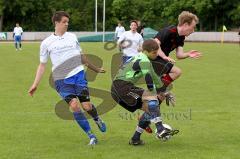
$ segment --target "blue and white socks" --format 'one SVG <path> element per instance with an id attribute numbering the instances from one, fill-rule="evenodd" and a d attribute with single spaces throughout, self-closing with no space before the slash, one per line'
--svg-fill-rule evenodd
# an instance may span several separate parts
<path id="1" fill-rule="evenodd" d="M 73 112 L 73 115 L 78 124 L 84 131 L 88 136 L 90 138 L 95 137 L 93 133 L 91 132 L 91 128 L 89 123 L 83 112 L 79 111 L 80 112 Z"/>

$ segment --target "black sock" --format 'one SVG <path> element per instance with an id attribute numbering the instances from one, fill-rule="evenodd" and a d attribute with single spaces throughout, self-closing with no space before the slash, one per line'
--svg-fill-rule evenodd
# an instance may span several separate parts
<path id="1" fill-rule="evenodd" d="M 95 106 L 92 104 L 92 109 L 86 112 L 89 114 L 89 115 L 93 117 L 94 121 L 97 121 L 99 119 L 97 111 Z"/>
<path id="2" fill-rule="evenodd" d="M 146 117 L 144 114 L 143 114 L 140 120 L 139 121 L 138 125 L 134 134 L 132 138 L 132 140 L 140 140 L 141 135 L 143 132 L 145 128 L 149 126 L 150 122 Z"/>
<path id="3" fill-rule="evenodd" d="M 140 137 L 144 130 L 145 129 L 143 129 L 138 126 L 137 126 L 136 130 L 132 138 L 132 140 L 136 140 L 134 141 L 139 140 L 140 140 Z"/>
<path id="4" fill-rule="evenodd" d="M 145 129 L 149 126 L 151 122 L 150 123 L 150 118 L 148 114 L 146 112 L 144 113 L 143 114 L 140 120 L 139 119 L 139 123 L 138 126 L 143 129 Z"/>
<path id="5" fill-rule="evenodd" d="M 164 128 L 164 125 L 163 127 L 162 122 L 157 122 L 156 124 L 155 122 L 156 129 L 157 127 L 157 132 L 161 132 Z"/>

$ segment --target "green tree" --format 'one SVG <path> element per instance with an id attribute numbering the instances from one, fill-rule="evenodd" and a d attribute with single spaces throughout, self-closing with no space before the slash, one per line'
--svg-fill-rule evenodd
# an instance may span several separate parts
<path id="1" fill-rule="evenodd" d="M 167 25 L 171 24 L 176 25 L 178 21 L 178 15 L 184 10 L 190 11 L 196 14 L 199 18 L 199 24 L 196 29 L 203 31 L 221 30 L 223 24 L 227 26 L 228 29 L 233 28 L 238 28 L 240 24 L 240 0 L 234 0 L 227 1 L 223 0 L 150 0 L 106 0 L 106 30 L 113 31 L 119 20 L 122 21 L 127 30 L 129 27 L 129 21 L 134 19 L 141 20 L 146 25 L 158 30 Z M 0 30 L 11 31 L 17 21 L 20 23 L 25 31 L 50 31 L 54 29 L 51 20 L 52 13 L 58 10 L 64 10 L 68 12 L 71 17 L 69 29 L 71 31 L 93 31 L 95 23 L 95 0 L 28 0 L 0 0 Z M 103 4 L 103 0 L 98 0 L 98 30 L 102 30 Z"/>

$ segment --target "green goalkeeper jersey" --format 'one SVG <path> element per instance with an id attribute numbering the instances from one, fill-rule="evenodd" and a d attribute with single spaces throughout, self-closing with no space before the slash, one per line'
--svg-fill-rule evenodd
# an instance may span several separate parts
<path id="1" fill-rule="evenodd" d="M 148 58 L 146 54 L 142 53 L 139 53 L 138 55 L 131 58 L 129 62 L 121 67 L 118 72 L 115 78 L 115 80 L 121 80 L 130 82 L 134 84 L 141 78 L 144 77 L 148 88 L 151 91 L 158 91 L 163 85 L 162 81 L 161 81 L 159 76 L 156 74 L 154 70 L 151 62 Z"/>

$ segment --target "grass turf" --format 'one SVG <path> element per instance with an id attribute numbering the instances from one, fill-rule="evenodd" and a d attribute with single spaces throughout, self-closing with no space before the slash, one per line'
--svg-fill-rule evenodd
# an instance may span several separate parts
<path id="1" fill-rule="evenodd" d="M 240 103 L 239 97 L 240 91 L 240 85 L 239 81 L 240 73 L 239 69 L 240 47 L 236 44 L 200 43 L 185 43 L 184 50 L 196 49 L 203 53 L 203 57 L 198 60 L 187 59 L 181 61 L 177 61 L 176 66 L 180 67 L 183 71 L 182 77 L 175 82 L 173 91 L 177 97 L 177 104 L 175 108 L 167 107 L 163 103 L 161 107 L 163 114 L 164 121 L 173 127 L 180 129 L 180 133 L 172 138 L 169 142 L 161 142 L 155 139 L 154 135 L 143 134 L 142 139 L 146 142 L 146 146 L 136 147 L 128 146 L 128 141 L 135 129 L 139 112 L 132 114 L 127 112 L 121 107 L 117 106 L 112 110 L 101 116 L 107 124 L 107 132 L 104 134 L 100 132 L 91 119 L 91 125 L 99 140 L 99 144 L 93 148 L 87 147 L 88 139 L 82 131 L 74 121 L 60 119 L 55 113 L 55 105 L 60 99 L 56 92 L 49 85 L 48 78 L 50 73 L 51 67 L 49 62 L 47 70 L 34 97 L 28 96 L 27 92 L 34 79 L 36 69 L 39 62 L 39 43 L 24 43 L 22 51 L 16 52 L 12 44 L 0 43 L 1 64 L 0 71 L 1 76 L 0 81 L 1 86 L 0 91 L 0 153 L 1 159 L 9 158 L 28 159 L 50 159 L 55 158 L 62 159 L 85 158 L 112 159 L 113 157 L 126 159 L 139 158 L 157 158 L 174 159 L 183 158 L 187 159 L 198 158 L 239 158 L 238 151 L 240 145 L 239 141 Z M 102 43 L 81 43 L 81 46 L 85 52 L 98 56 L 103 60 L 103 65 L 107 72 L 106 74 L 99 74 L 95 81 L 89 82 L 89 87 L 101 89 L 107 91 L 110 89 L 111 81 L 111 67 L 117 64 L 111 62 L 112 55 L 118 52 L 117 49 L 109 50 L 105 50 Z M 103 99 L 93 97 L 92 100 L 97 106 Z"/>

